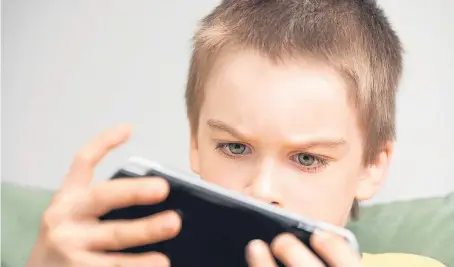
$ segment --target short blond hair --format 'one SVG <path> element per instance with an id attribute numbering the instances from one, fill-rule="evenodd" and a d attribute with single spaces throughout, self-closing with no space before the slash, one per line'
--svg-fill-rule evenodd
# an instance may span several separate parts
<path id="1" fill-rule="evenodd" d="M 201 21 L 201 25 L 194 37 L 194 45 L 185 93 L 188 118 L 193 135 L 198 131 L 199 113 L 204 100 L 204 86 L 216 61 L 222 54 L 232 50 L 253 49 L 275 61 L 282 61 L 292 58 L 309 58 L 314 59 L 335 69 L 350 86 L 349 95 L 352 103 L 357 110 L 358 117 L 364 140 L 364 164 L 368 165 L 374 162 L 378 154 L 386 143 L 395 139 L 395 98 L 402 70 L 402 47 L 400 41 L 383 12 L 373 0 L 224 0 L 209 14 Z M 355 201 L 353 213 L 358 205 Z"/>

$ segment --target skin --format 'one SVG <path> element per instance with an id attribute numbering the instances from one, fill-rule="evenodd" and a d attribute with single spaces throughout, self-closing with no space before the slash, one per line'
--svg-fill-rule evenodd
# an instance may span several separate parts
<path id="1" fill-rule="evenodd" d="M 380 188 L 386 176 L 392 149 L 391 142 L 384 147 L 374 163 L 368 166 L 362 165 L 363 145 L 361 130 L 358 126 L 356 112 L 349 103 L 346 84 L 336 72 L 324 65 L 313 61 L 298 60 L 274 63 L 253 51 L 243 51 L 224 56 L 215 67 L 206 85 L 206 97 L 200 113 L 199 127 L 191 139 L 190 159 L 192 170 L 206 180 L 296 213 L 341 226 L 345 225 L 354 199 L 364 200 L 372 197 Z M 168 212 L 135 221 L 100 222 L 95 219 L 111 209 L 133 205 L 161 202 L 168 194 L 168 185 L 161 179 L 126 179 L 91 185 L 94 167 L 109 151 L 128 139 L 131 129 L 126 125 L 107 131 L 96 138 L 79 152 L 61 187 L 43 217 L 41 232 L 29 260 L 28 267 L 56 266 L 60 267 L 81 266 L 169 266 L 169 260 L 163 255 L 156 253 L 140 255 L 104 254 L 102 250 L 117 249 L 161 241 L 176 236 L 181 228 L 181 220 L 175 212 Z M 273 254 L 287 266 L 319 267 L 321 263 L 306 247 L 290 234 L 283 234 L 276 237 L 270 246 L 259 240 L 254 240 L 245 248 L 247 261 L 251 267 L 277 266 Z M 338 237 L 330 233 L 316 232 L 311 241 L 314 248 L 331 266 L 360 266 L 360 258 Z"/>
<path id="2" fill-rule="evenodd" d="M 201 109 L 197 134 L 192 137 L 191 154 L 191 168 L 204 179 L 263 201 L 300 214 L 341 226 L 346 225 L 354 198 L 364 200 L 372 197 L 381 186 L 388 169 L 391 147 L 390 143 L 377 158 L 375 164 L 368 166 L 362 165 L 363 153 L 362 131 L 358 126 L 356 110 L 352 108 L 349 102 L 347 85 L 335 71 L 317 62 L 299 60 L 275 63 L 253 51 L 244 51 L 223 57 L 207 83 L 205 101 Z M 290 235 L 284 235 L 271 244 L 272 252 L 288 266 L 320 266 L 320 262 L 308 252 L 306 248 Z M 321 251 L 333 250 L 337 253 L 325 253 L 329 262 L 336 266 L 356 266 L 359 261 L 351 252 L 346 254 L 348 247 L 328 233 L 320 234 L 313 244 Z M 263 242 L 252 242 L 257 247 L 248 254 L 250 266 L 274 266 L 272 258 L 262 256 L 270 252 Z M 337 255 L 343 255 L 338 259 L 330 259 Z"/>

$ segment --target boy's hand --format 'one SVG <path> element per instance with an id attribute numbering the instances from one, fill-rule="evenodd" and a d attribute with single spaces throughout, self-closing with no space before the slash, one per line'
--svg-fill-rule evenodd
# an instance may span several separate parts
<path id="1" fill-rule="evenodd" d="M 250 267 L 278 267 L 272 255 L 279 259 L 284 265 L 289 266 L 320 267 L 325 267 L 325 265 L 302 243 L 293 235 L 289 234 L 280 234 L 272 243 L 270 248 L 265 242 L 258 240 L 252 241 L 247 248 L 247 260 Z M 349 247 L 347 243 L 338 237 L 324 232 L 312 235 L 311 241 L 311 245 L 329 266 L 344 267 L 360 267 L 361 265 L 359 256 Z"/>
<path id="2" fill-rule="evenodd" d="M 41 230 L 39 236 L 28 263 L 27 267 L 64 267 L 95 266 L 99 267 L 142 266 L 170 266 L 168 258 L 158 253 L 148 253 L 140 255 L 130 255 L 119 253 L 106 253 L 107 250 L 119 250 L 124 248 L 158 242 L 176 236 L 181 229 L 181 218 L 174 212 L 167 212 L 141 219 L 126 221 L 99 221 L 98 217 L 114 209 L 134 205 L 158 203 L 167 197 L 169 190 L 168 184 L 162 179 L 157 178 L 147 179 L 121 179 L 105 182 L 95 186 L 90 186 L 95 166 L 109 151 L 127 140 L 130 132 L 129 127 L 121 127 L 107 131 L 99 136 L 84 148 L 75 158 L 72 166 L 63 183 L 61 189 L 57 192 L 48 208 L 43 215 Z"/>

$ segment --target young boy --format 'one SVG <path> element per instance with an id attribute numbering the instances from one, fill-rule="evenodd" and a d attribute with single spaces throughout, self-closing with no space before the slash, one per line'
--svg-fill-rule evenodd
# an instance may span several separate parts
<path id="1" fill-rule="evenodd" d="M 190 156 L 192 169 L 204 179 L 285 209 L 344 227 L 352 214 L 357 216 L 357 201 L 369 199 L 379 190 L 386 176 L 392 153 L 395 134 L 395 97 L 402 70 L 402 51 L 400 42 L 383 13 L 372 0 L 273 0 L 225 0 L 205 18 L 196 34 L 186 93 L 188 116 L 192 135 Z M 130 222 L 98 222 L 96 218 L 114 208 L 137 204 L 155 203 L 164 199 L 168 192 L 167 184 L 159 179 L 121 180 L 90 186 L 94 166 L 109 150 L 125 141 L 129 135 L 130 129 L 125 126 L 108 131 L 97 138 L 78 154 L 60 190 L 43 216 L 42 230 L 29 261 L 29 267 L 71 266 L 166 266 L 170 263 L 165 256 L 155 253 L 140 255 L 105 254 L 99 251 L 118 249 L 155 242 L 175 236 L 181 227 L 181 221 L 175 213 L 170 212 Z M 312 240 L 313 246 L 331 266 L 349 267 L 360 266 L 442 266 L 433 260 L 417 256 L 393 254 L 359 256 L 354 254 L 343 241 L 329 233 L 318 233 Z M 321 262 L 302 244 L 290 235 L 284 234 L 277 237 L 270 246 L 259 240 L 252 241 L 247 248 L 247 260 L 251 267 L 276 266 L 272 254 L 288 266 L 321 267 Z"/>

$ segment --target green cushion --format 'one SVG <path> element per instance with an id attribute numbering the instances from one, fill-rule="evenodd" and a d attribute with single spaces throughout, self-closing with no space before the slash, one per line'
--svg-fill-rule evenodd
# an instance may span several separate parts
<path id="1" fill-rule="evenodd" d="M 447 266 L 454 266 L 454 192 L 446 197 L 419 199 L 408 201 L 400 201 L 388 204 L 383 204 L 362 208 L 359 221 L 350 223 L 348 227 L 357 237 L 363 252 L 374 253 L 410 253 L 430 257 L 442 262 Z"/>
<path id="2" fill-rule="evenodd" d="M 52 196 L 52 191 L 34 187 L 22 186 L 2 182 L 1 193 L 1 215 L 2 233 L 1 240 L 2 252 L 1 250 L 2 267 L 14 267 L 25 266 L 27 259 L 38 233 L 42 211 L 47 207 Z"/>
<path id="3" fill-rule="evenodd" d="M 396 252 L 417 254 L 434 258 L 449 266 L 454 266 L 453 240 L 454 236 L 454 193 L 444 198 L 431 198 L 377 205 L 362 208 L 359 222 L 351 222 L 348 227 L 356 234 L 363 252 L 374 253 Z M 15 185 L 10 183 L 2 183 L 1 221 L 2 225 L 2 267 L 20 267 L 25 266 L 27 259 L 37 235 L 42 211 L 47 207 L 52 196 L 53 192 L 45 189 Z"/>

